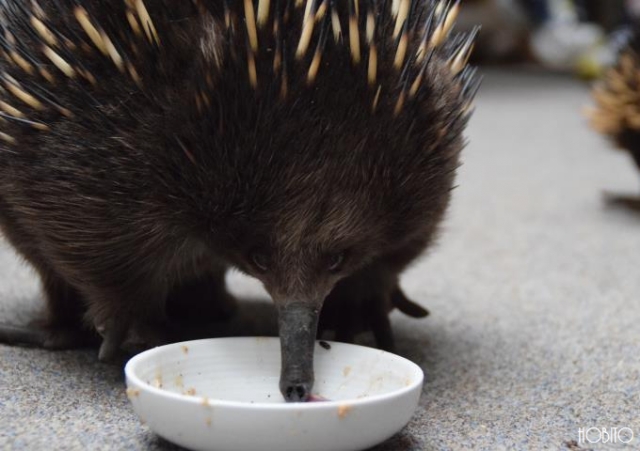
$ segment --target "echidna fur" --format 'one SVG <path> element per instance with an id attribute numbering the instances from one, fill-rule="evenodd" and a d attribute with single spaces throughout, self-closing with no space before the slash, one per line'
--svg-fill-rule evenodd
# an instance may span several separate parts
<path id="1" fill-rule="evenodd" d="M 82 324 L 103 334 L 101 357 L 110 358 L 131 331 L 171 320 L 174 315 L 210 317 L 229 315 L 231 300 L 224 287 L 224 271 L 232 266 L 262 280 L 279 310 L 283 357 L 282 390 L 288 400 L 305 399 L 313 382 L 312 357 L 317 317 L 324 302 L 320 328 L 334 328 L 341 339 L 350 340 L 357 331 L 373 329 L 379 344 L 390 349 L 393 343 L 387 312 L 396 306 L 417 317 L 427 312 L 406 299 L 398 285 L 399 274 L 431 244 L 448 204 L 466 126 L 479 83 L 475 68 L 466 66 L 475 36 L 452 32 L 460 3 L 447 0 L 199 0 L 5 0 L 0 5 L 0 221 L 6 237 L 41 275 L 50 311 L 48 346 L 66 346 Z"/>

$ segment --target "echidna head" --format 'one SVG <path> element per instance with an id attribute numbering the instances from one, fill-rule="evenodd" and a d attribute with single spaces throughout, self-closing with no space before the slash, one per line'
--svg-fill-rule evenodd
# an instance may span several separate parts
<path id="1" fill-rule="evenodd" d="M 236 232 L 244 246 L 236 251 L 237 266 L 262 281 L 277 307 L 279 320 L 279 333 L 281 340 L 283 370 L 280 389 L 288 401 L 306 400 L 313 384 L 313 352 L 318 319 L 324 300 L 339 280 L 348 276 L 377 257 L 388 245 L 382 231 L 384 225 L 375 221 L 377 211 L 356 193 L 342 192 L 340 187 L 325 186 L 332 181 L 316 178 L 305 187 L 299 186 L 299 191 L 273 204 L 255 208 L 253 217 L 246 220 L 244 229 L 238 224 Z"/>
<path id="2" fill-rule="evenodd" d="M 283 178 L 278 185 L 255 186 L 255 190 L 263 192 L 271 201 L 263 197 L 248 209 L 249 214 L 229 223 L 226 236 L 234 236 L 228 242 L 233 244 L 227 247 L 236 266 L 261 281 L 271 296 L 278 310 L 283 366 L 281 390 L 288 401 L 306 400 L 313 384 L 313 352 L 318 319 L 324 300 L 338 282 L 406 244 L 408 239 L 422 233 L 428 234 L 440 215 L 448 190 L 441 193 L 439 199 L 419 214 L 415 212 L 404 217 L 399 213 L 407 203 L 426 204 L 415 196 L 407 197 L 401 205 L 393 202 L 382 187 L 380 191 L 369 185 L 353 186 L 351 180 L 339 180 L 339 176 L 310 171 L 289 179 Z M 346 176 L 348 172 L 338 169 L 334 172 Z"/>

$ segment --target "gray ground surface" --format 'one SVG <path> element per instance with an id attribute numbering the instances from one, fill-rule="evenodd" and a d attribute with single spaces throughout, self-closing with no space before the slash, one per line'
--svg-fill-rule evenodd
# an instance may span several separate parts
<path id="1" fill-rule="evenodd" d="M 401 353 L 420 364 L 427 375 L 420 407 L 408 428 L 375 451 L 424 450 L 510 450 L 579 449 L 570 443 L 578 438 L 579 427 L 631 427 L 640 437 L 640 279 L 637 272 L 640 243 L 640 216 L 603 207 L 602 190 L 633 192 L 638 190 L 638 176 L 625 156 L 608 150 L 605 143 L 588 130 L 579 112 L 588 101 L 587 88 L 569 79 L 521 73 L 489 72 L 478 103 L 452 209 L 439 247 L 405 275 L 403 284 L 410 296 L 429 307 L 433 316 L 421 321 L 393 316 Z M 0 346 L 0 449 L 118 449 L 165 450 L 174 448 L 158 439 L 138 422 L 127 403 L 120 368 L 96 363 L 95 351 L 53 352 Z M 38 308 L 37 282 L 6 247 L 0 247 L 0 319 L 26 319 Z M 251 298 L 264 296 L 255 283 L 235 275 L 230 278 L 236 292 Z M 608 449 L 610 445 L 587 445 L 583 448 Z M 640 448 L 639 438 L 627 449 Z"/>

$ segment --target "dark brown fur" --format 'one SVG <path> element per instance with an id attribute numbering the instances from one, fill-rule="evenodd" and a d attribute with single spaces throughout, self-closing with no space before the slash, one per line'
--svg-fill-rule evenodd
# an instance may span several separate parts
<path id="1" fill-rule="evenodd" d="M 68 118 L 48 102 L 40 112 L 4 90 L 0 98 L 25 112 L 29 120 L 47 125 L 46 132 L 5 117 L 0 130 L 16 142 L 0 143 L 0 223 L 7 238 L 41 275 L 49 309 L 50 345 L 73 345 L 79 330 L 98 330 L 105 338 L 101 352 L 104 358 L 113 354 L 131 328 L 159 327 L 175 316 L 223 317 L 232 313 L 232 299 L 224 287 L 223 272 L 231 265 L 261 280 L 279 307 L 294 301 L 312 303 L 318 310 L 328 295 L 322 320 L 325 328 L 336 328 L 340 338 L 350 340 L 358 330 L 373 329 L 380 345 L 390 348 L 393 342 L 387 314 L 395 305 L 418 317 L 427 313 L 406 299 L 398 286 L 398 275 L 431 244 L 447 206 L 463 142 L 461 135 L 475 86 L 469 73 L 453 76 L 448 63 L 460 42 L 452 39 L 431 54 L 420 90 L 397 111 L 398 99 L 419 73 L 420 66 L 392 67 L 395 48 L 391 16 L 378 16 L 380 59 L 377 84 L 368 86 L 366 64 L 353 64 L 347 43 L 335 43 L 331 35 L 326 41 L 317 81 L 309 84 L 306 73 L 320 38 L 316 32 L 306 57 L 295 60 L 302 9 L 293 9 L 281 41 L 270 31 L 260 30 L 260 50 L 256 53 L 257 87 L 253 87 L 247 68 L 248 42 L 242 19 L 242 2 L 229 2 L 235 32 L 226 29 L 222 2 L 145 1 L 161 43 L 134 34 L 126 23 L 124 1 L 39 0 L 50 29 L 58 30 L 76 45 L 59 51 L 72 66 L 95 76 L 95 86 L 83 76 L 69 79 L 36 50 L 43 44 L 27 22 L 33 10 L 17 1 L 4 2 L 4 27 L 15 36 L 16 45 L 5 41 L 0 70 L 18 80 L 24 90 L 41 92 L 74 114 Z M 75 4 L 83 4 L 93 23 L 100 26 L 137 70 L 141 83 L 121 71 L 94 46 L 72 15 Z M 39 75 L 29 75 L 5 53 L 13 47 L 56 75 L 54 85 Z M 421 30 L 433 6 L 427 0 L 412 9 L 406 30 Z M 272 74 L 274 48 L 284 45 L 288 86 L 283 97 L 282 78 Z M 341 252 L 345 262 L 332 272 L 328 268 Z M 410 50 L 415 52 L 421 35 L 410 33 Z M 348 13 L 345 6 L 338 7 L 345 31 Z M 377 85 L 382 87 L 377 107 L 372 111 Z"/>

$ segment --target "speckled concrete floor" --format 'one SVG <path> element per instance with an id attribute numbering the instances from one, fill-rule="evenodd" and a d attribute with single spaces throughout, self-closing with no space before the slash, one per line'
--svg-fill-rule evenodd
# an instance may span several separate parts
<path id="1" fill-rule="evenodd" d="M 638 176 L 625 156 L 608 150 L 606 144 L 587 129 L 579 111 L 588 101 L 586 87 L 568 79 L 523 73 L 490 72 L 481 94 L 452 209 L 439 247 L 404 276 L 403 284 L 410 296 L 429 307 L 433 316 L 419 321 L 394 315 L 400 353 L 419 363 L 427 375 L 420 407 L 408 428 L 375 451 L 470 450 L 623 449 L 624 445 L 585 444 L 578 449 L 579 428 L 632 427 L 637 438 L 627 449 L 640 449 L 640 283 L 638 259 L 640 244 L 640 216 L 603 207 L 601 190 L 637 192 Z M 157 438 L 135 419 L 124 394 L 121 368 L 96 363 L 94 351 L 53 352 L 0 346 L 0 449 L 165 450 L 174 448 Z M 4 246 L 0 251 L 0 319 L 28 319 L 38 307 L 37 285 L 33 277 Z M 255 283 L 234 274 L 230 279 L 236 293 L 251 298 L 264 296 Z"/>

